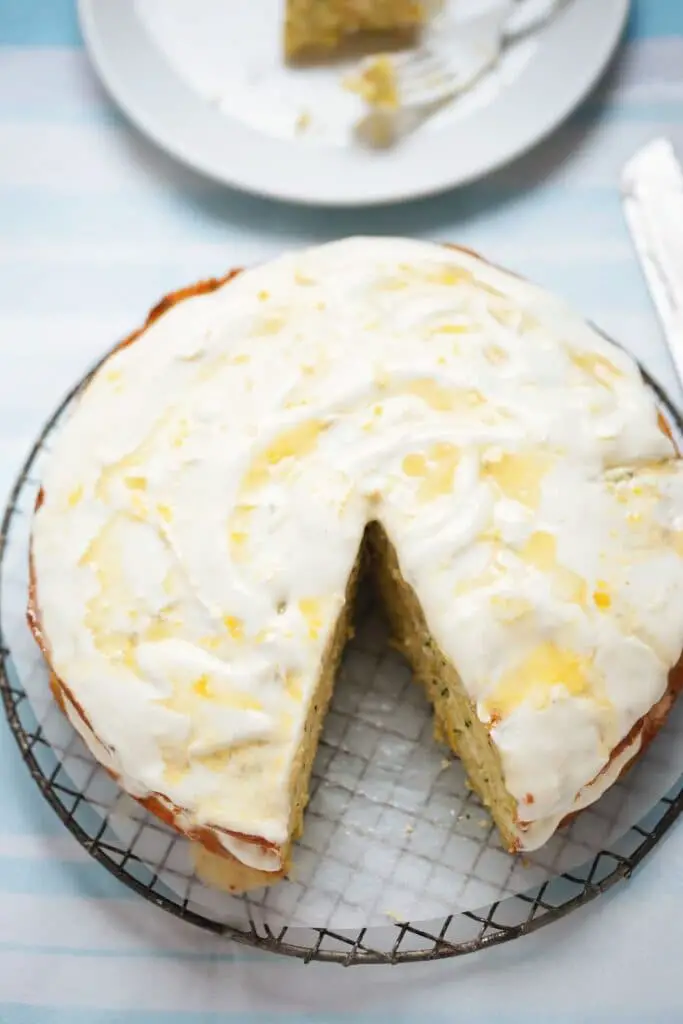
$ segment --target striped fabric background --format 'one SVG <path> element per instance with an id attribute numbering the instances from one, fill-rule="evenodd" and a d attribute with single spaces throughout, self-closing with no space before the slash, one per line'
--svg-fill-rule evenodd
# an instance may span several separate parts
<path id="1" fill-rule="evenodd" d="M 354 233 L 395 233 L 461 241 L 564 293 L 604 328 L 631 346 L 676 398 L 681 398 L 623 223 L 615 183 L 623 160 L 649 137 L 666 132 L 683 153 L 683 0 L 636 0 L 626 48 L 600 91 L 541 148 L 487 181 L 451 195 L 392 209 L 358 212 L 322 212 L 281 206 L 231 193 L 177 166 L 128 128 L 95 81 L 80 43 L 73 0 L 0 0 L 0 490 L 4 496 L 34 433 L 67 387 L 103 349 L 134 327 L 161 294 L 189 281 L 264 257 L 287 246 Z M 4 723 L 0 722 L 0 1023 L 10 1024 L 196 1024 L 277 1022 L 456 1022 L 683 1022 L 680 952 L 683 944 L 683 826 L 679 827 L 628 887 L 531 939 L 458 962 L 396 969 L 342 970 L 264 957 L 203 935 L 140 902 L 83 853 L 35 791 Z"/>

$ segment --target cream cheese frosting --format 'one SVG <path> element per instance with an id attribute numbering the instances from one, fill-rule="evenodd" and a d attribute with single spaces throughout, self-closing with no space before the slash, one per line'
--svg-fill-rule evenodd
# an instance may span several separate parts
<path id="1" fill-rule="evenodd" d="M 683 471 L 634 362 L 555 297 L 463 251 L 395 238 L 353 238 L 288 254 L 170 308 L 132 344 L 116 351 L 90 381 L 57 439 L 43 479 L 44 501 L 34 520 L 32 550 L 40 625 L 52 666 L 87 717 L 70 716 L 94 750 L 134 796 L 157 794 L 182 809 L 185 827 L 210 826 L 235 858 L 275 872 L 290 829 L 290 774 L 328 641 L 345 602 L 345 589 L 368 521 L 380 521 L 395 548 L 403 577 L 416 593 L 435 643 L 454 666 L 500 754 L 506 787 L 517 802 L 519 846 L 530 849 L 544 843 L 567 813 L 595 800 L 618 774 L 609 756 L 664 693 L 683 646 Z M 637 734 L 618 760 L 625 763 L 641 744 Z M 239 836 L 259 837 L 270 849 L 242 841 Z"/>

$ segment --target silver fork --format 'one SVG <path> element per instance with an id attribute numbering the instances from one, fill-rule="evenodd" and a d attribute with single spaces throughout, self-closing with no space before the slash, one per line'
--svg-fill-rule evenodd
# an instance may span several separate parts
<path id="1" fill-rule="evenodd" d="M 456 20 L 447 10 L 432 22 L 425 43 L 413 52 L 395 55 L 376 55 L 365 58 L 359 65 L 359 78 L 376 66 L 379 58 L 391 69 L 399 106 L 393 107 L 370 104 L 370 110 L 356 123 L 356 132 L 362 140 L 375 146 L 384 146 L 392 143 L 398 135 L 412 130 L 457 95 L 469 88 L 496 64 L 506 46 L 534 32 L 550 21 L 569 0 L 490 0 L 487 9 L 481 12 L 482 0 L 468 0 L 475 14 L 470 20 Z M 463 0 L 460 0 L 459 13 L 463 13 Z"/>

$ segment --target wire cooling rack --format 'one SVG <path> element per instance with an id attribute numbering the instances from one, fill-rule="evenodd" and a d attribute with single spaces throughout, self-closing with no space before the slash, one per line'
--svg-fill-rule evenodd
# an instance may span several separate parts
<path id="1" fill-rule="evenodd" d="M 570 913 L 629 876 L 683 811 L 683 776 L 654 760 L 667 795 L 629 804 L 629 789 L 641 770 L 640 765 L 594 807 L 601 808 L 615 793 L 625 827 L 614 831 L 619 815 L 584 810 L 577 823 L 593 820 L 592 841 L 581 844 L 570 830 L 555 843 L 553 859 L 535 864 L 527 886 L 519 882 L 519 866 L 501 850 L 494 832 L 455 767 L 445 787 L 438 767 L 415 806 L 399 808 L 377 799 L 378 779 L 369 773 L 367 755 L 363 764 L 370 787 L 365 796 L 343 779 L 328 779 L 336 758 L 362 760 L 330 732 L 324 733 L 313 781 L 313 799 L 307 821 L 312 849 L 305 850 L 317 871 L 308 885 L 286 883 L 260 896 L 230 897 L 202 887 L 193 873 L 186 842 L 122 793 L 95 761 L 51 700 L 46 669 L 25 626 L 26 560 L 30 522 L 44 459 L 53 435 L 74 397 L 90 378 L 91 373 L 70 392 L 41 432 L 13 488 L 0 531 L 0 688 L 8 720 L 22 757 L 41 792 L 82 847 L 124 884 L 160 908 L 216 934 L 282 955 L 347 965 L 396 963 L 447 958 L 487 948 L 532 932 Z M 351 890 L 358 873 L 352 858 L 326 874 L 328 888 L 315 889 L 331 847 L 317 840 L 335 834 L 336 816 L 360 809 L 373 811 L 372 823 L 418 821 L 429 841 L 430 851 L 411 852 L 407 834 L 415 828 L 405 825 L 404 860 L 389 861 L 394 879 L 406 863 L 428 867 L 441 895 L 456 891 L 455 879 L 459 877 L 465 894 L 449 912 L 419 917 L 390 913 L 391 923 L 339 918 L 340 892 Z M 373 729 L 394 735 L 392 753 L 411 754 L 401 721 L 427 721 L 429 713 L 408 683 L 389 706 L 390 717 L 369 723 L 348 690 L 345 704 L 330 715 L 345 722 L 343 737 L 367 738 Z M 448 826 L 459 847 L 444 846 L 440 865 L 429 861 L 445 804 L 456 801 L 461 812 Z M 662 389 L 642 370 L 670 423 L 683 435 L 683 420 Z M 303 889 L 317 898 L 315 924 L 297 915 L 291 894 Z M 372 824 L 348 836 L 369 843 L 373 835 L 379 849 L 397 840 Z M 458 875 L 448 850 L 462 856 L 463 843 L 473 854 Z M 419 911 L 428 906 L 429 885 L 416 897 Z M 675 742 L 683 721 L 667 726 Z M 286 894 L 280 901 L 267 898 L 275 891 Z M 425 821 L 424 806 L 438 810 Z M 605 835 L 605 845 L 596 847 L 595 836 Z M 355 673 L 366 664 L 361 650 Z M 411 704 L 402 720 L 402 698 Z M 640 809 L 626 822 L 631 805 Z M 329 799 L 340 792 L 346 803 Z M 658 737 L 652 749 L 667 745 Z M 381 888 L 388 872 L 377 878 Z M 476 893 L 483 898 L 474 910 Z"/>

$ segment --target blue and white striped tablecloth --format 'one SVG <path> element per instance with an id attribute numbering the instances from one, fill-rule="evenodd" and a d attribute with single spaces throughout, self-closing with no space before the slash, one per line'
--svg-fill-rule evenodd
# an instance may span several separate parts
<path id="1" fill-rule="evenodd" d="M 683 0 L 637 0 L 625 51 L 599 92 L 542 147 L 489 180 L 450 195 L 397 208 L 358 212 L 317 212 L 276 205 L 223 190 L 174 164 L 131 130 L 101 92 L 83 53 L 72 0 L 0 0 L 0 491 L 4 495 L 33 436 L 62 393 L 102 349 L 136 325 L 156 298 L 174 287 L 297 244 L 353 233 L 391 233 L 458 240 L 564 293 L 606 330 L 630 345 L 677 399 L 681 398 L 625 229 L 615 185 L 620 164 L 640 144 L 657 134 L 668 133 L 683 155 Z M 534 937 L 457 962 L 399 968 L 357 969 L 351 974 L 333 966 L 307 966 L 250 952 L 200 933 L 143 903 L 83 853 L 35 790 L 4 723 L 0 723 L 0 1021 L 9 1024 L 203 1024 L 211 1022 L 311 1021 L 542 1022 L 683 1022 L 683 825 L 679 826 L 628 886 Z"/>

